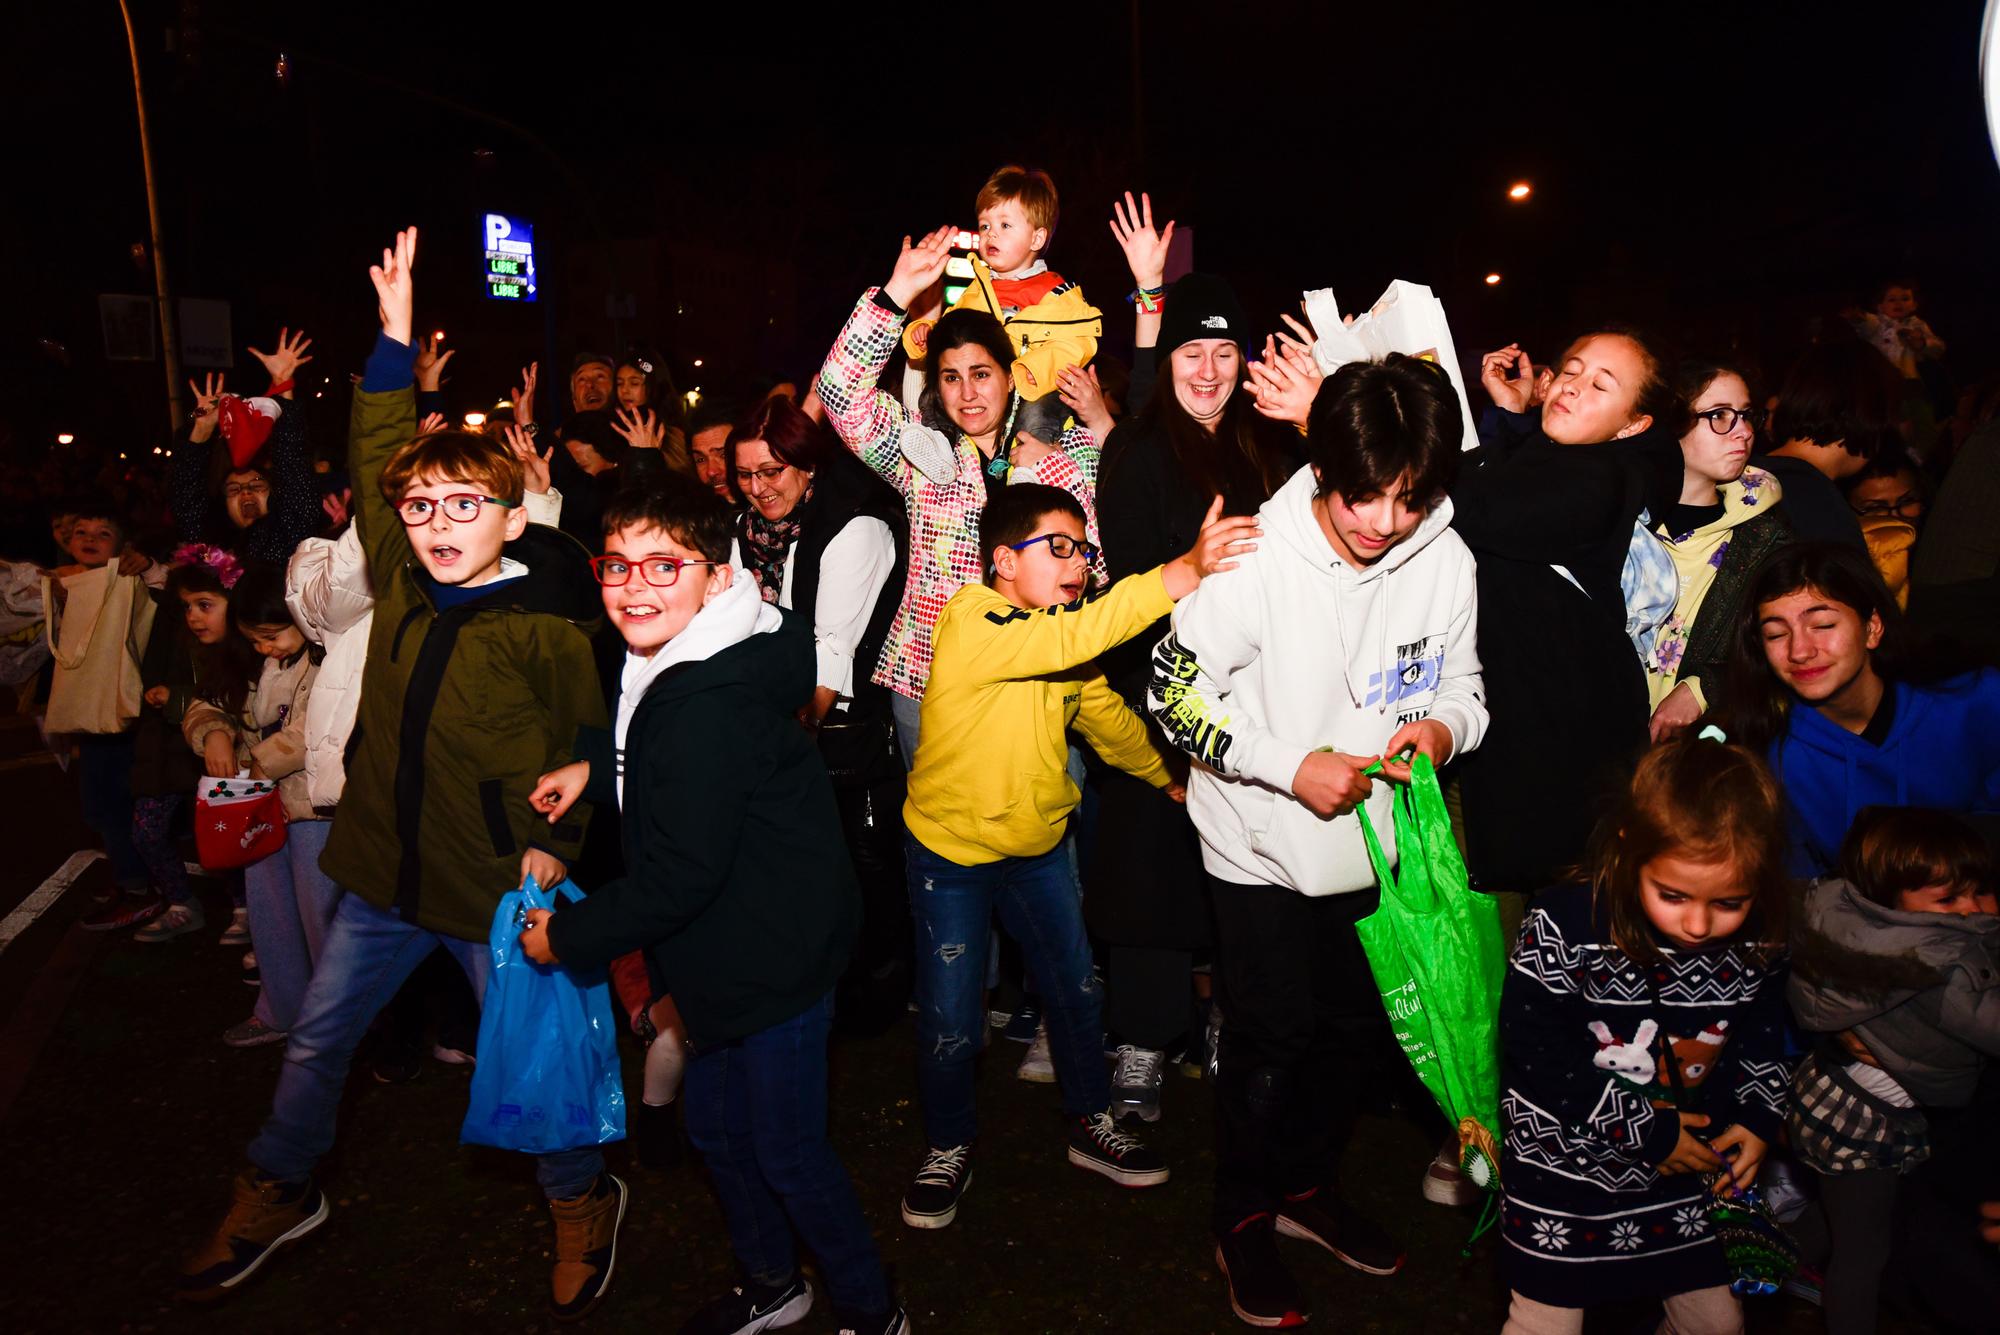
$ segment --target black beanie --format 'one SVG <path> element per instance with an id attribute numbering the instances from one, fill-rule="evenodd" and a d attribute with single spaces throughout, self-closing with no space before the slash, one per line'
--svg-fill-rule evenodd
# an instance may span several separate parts
<path id="1" fill-rule="evenodd" d="M 1192 272 L 1180 278 L 1167 290 L 1157 350 L 1161 356 L 1167 356 L 1184 343 L 1203 338 L 1228 338 L 1248 350 L 1249 328 L 1241 306 L 1227 282 L 1215 275 Z"/>

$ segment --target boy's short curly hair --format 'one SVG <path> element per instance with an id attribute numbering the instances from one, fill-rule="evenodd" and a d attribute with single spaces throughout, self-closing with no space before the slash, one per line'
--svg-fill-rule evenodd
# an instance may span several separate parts
<path id="1" fill-rule="evenodd" d="M 1011 200 L 1018 202 L 1032 227 L 1047 229 L 1052 240 L 1059 217 L 1058 193 L 1052 179 L 1046 171 L 1010 164 L 995 171 L 977 194 L 975 212 L 983 212 L 1000 203 Z"/>
<path id="2" fill-rule="evenodd" d="M 511 505 L 521 504 L 526 486 L 520 462 L 499 438 L 452 430 L 421 434 L 398 449 L 389 460 L 379 479 L 381 493 L 393 505 L 399 503 L 410 485 L 422 483 L 462 483 L 478 489 L 480 493 Z"/>

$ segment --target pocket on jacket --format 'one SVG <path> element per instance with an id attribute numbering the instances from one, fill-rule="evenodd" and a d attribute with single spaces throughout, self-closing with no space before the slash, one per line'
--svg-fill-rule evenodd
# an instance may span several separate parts
<path id="1" fill-rule="evenodd" d="M 505 857 L 513 855 L 518 848 L 508 819 L 504 791 L 504 781 L 500 779 L 485 779 L 478 784 L 481 808 L 495 855 Z"/>

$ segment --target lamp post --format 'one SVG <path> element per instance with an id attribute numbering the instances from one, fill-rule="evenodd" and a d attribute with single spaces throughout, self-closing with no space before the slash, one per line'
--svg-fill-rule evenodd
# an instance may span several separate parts
<path id="1" fill-rule="evenodd" d="M 156 288 L 156 304 L 160 324 L 171 430 L 178 430 L 181 420 L 181 379 L 176 319 L 170 295 L 166 263 L 162 245 L 162 230 L 139 52 L 127 0 L 119 0 L 130 52 L 150 228 Z"/>

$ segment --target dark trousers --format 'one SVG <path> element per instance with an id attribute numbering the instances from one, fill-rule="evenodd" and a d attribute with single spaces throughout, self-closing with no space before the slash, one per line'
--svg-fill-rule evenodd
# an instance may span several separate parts
<path id="1" fill-rule="evenodd" d="M 1216 1094 L 1217 1162 L 1211 1225 L 1221 1234 L 1257 1213 L 1274 1211 L 1283 1197 L 1321 1188 L 1337 1190 L 1338 1162 L 1354 1127 L 1357 1088 L 1394 1076 L 1384 1055 L 1395 1053 L 1393 1035 L 1353 924 L 1377 908 L 1378 891 L 1312 898 L 1283 887 L 1242 885 L 1210 877 L 1216 928 L 1218 1001 L 1224 1013 Z"/>
<path id="2" fill-rule="evenodd" d="M 130 732 L 115 734 L 77 734 L 79 794 L 85 823 L 101 838 L 116 879 L 122 888 L 134 892 L 144 891 L 149 879 L 147 869 L 132 840 L 134 805 L 131 789 L 131 773 L 134 761 L 134 738 Z"/>
<path id="3" fill-rule="evenodd" d="M 837 987 L 835 1019 L 842 1032 L 879 1033 L 903 1018 L 911 991 L 913 943 L 904 857 L 904 832 L 900 814 L 905 782 L 899 774 L 889 781 L 870 784 L 836 784 L 835 793 L 846 845 L 862 889 L 864 914 L 861 931 L 848 968 Z"/>
<path id="4" fill-rule="evenodd" d="M 1194 956 L 1191 950 L 1111 945 L 1107 950 L 1106 1026 L 1121 1042 L 1156 1051 L 1164 1051 L 1189 1031 L 1192 1016 L 1191 977 Z"/>
<path id="5" fill-rule="evenodd" d="M 818 1257 L 827 1290 L 835 1303 L 863 1313 L 886 1313 L 891 1304 L 878 1253 L 849 1177 L 827 1138 L 827 1050 L 832 1008 L 830 995 L 794 1017 L 744 1038 L 698 1052 L 687 1066 L 683 1096 L 688 1137 L 707 1162 L 738 1262 L 750 1278 L 767 1285 L 785 1285 L 798 1274 L 794 1231 Z"/>

